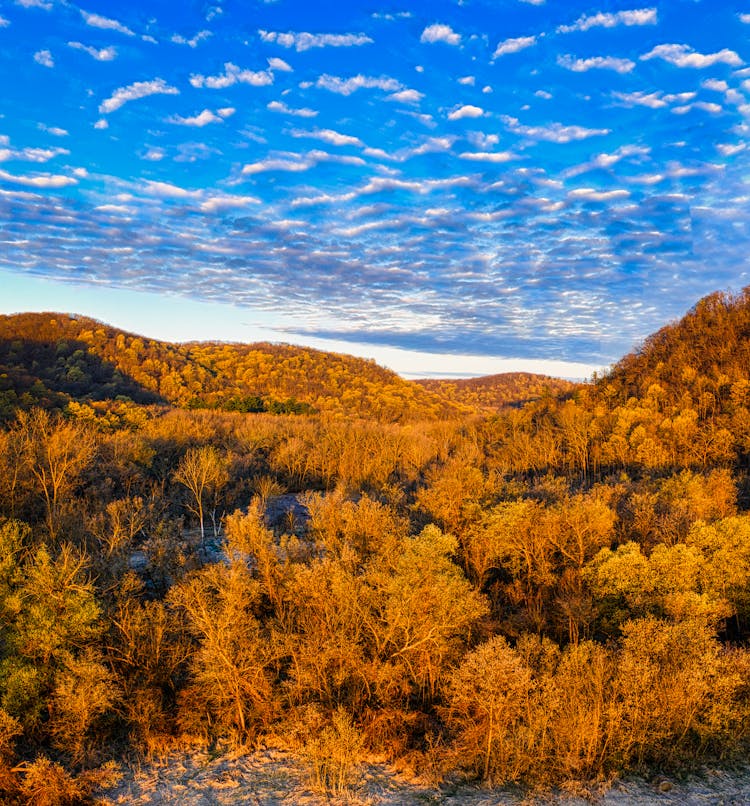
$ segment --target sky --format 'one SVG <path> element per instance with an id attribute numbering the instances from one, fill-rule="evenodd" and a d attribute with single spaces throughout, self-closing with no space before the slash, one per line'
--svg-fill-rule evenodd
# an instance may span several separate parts
<path id="1" fill-rule="evenodd" d="M 750 283 L 750 1 L 668 0 L 647 4 L 613 0 L 508 0 L 327 2 L 219 0 L 215 2 L 0 0 L 0 312 L 56 310 L 85 314 L 148 336 L 173 340 L 276 341 L 316 346 L 373 358 L 407 376 L 484 374 L 521 369 L 578 378 L 612 364 L 654 330 L 684 314 L 700 297 L 715 290 L 738 291 Z"/>

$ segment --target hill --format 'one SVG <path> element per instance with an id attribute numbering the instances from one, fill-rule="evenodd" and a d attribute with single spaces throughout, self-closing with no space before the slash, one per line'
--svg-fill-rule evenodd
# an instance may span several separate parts
<path id="1" fill-rule="evenodd" d="M 56 313 L 32 313 L 0 316 L 0 417 L 16 408 L 39 404 L 48 407 L 62 406 L 69 399 L 108 400 L 122 395 L 138 403 L 165 403 L 184 408 L 209 408 L 240 411 L 269 411 L 273 413 L 307 413 L 315 411 L 351 417 L 369 417 L 385 421 L 428 419 L 458 414 L 462 408 L 370 361 L 340 354 L 287 345 L 208 343 L 171 344 L 126 332 L 89 318 Z"/>
<path id="2" fill-rule="evenodd" d="M 415 381 L 422 387 L 443 397 L 457 404 L 485 411 L 498 412 L 510 408 L 517 408 L 546 396 L 558 396 L 571 393 L 577 388 L 577 384 L 561 379 L 533 373 L 514 372 L 464 379 L 419 379 Z"/>

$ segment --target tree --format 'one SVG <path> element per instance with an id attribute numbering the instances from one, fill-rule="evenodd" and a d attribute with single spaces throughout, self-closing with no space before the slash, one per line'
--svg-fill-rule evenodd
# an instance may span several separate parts
<path id="1" fill-rule="evenodd" d="M 45 503 L 47 529 L 52 540 L 56 538 L 60 522 L 61 506 L 65 496 L 74 486 L 80 475 L 94 457 L 95 440 L 88 428 L 76 422 L 54 419 L 45 410 L 35 409 L 28 412 L 19 412 L 17 427 L 23 442 L 23 454 L 30 472 L 36 481 Z"/>
<path id="2" fill-rule="evenodd" d="M 205 446 L 200 448 L 192 448 L 188 450 L 181 460 L 174 475 L 175 480 L 186 487 L 192 495 L 192 499 L 187 508 L 196 515 L 200 523 L 201 541 L 205 538 L 204 529 L 204 511 L 207 499 L 211 496 L 216 495 L 228 483 L 228 473 L 226 461 L 214 446 Z M 215 536 L 217 532 L 217 527 L 214 508 L 212 515 Z"/>

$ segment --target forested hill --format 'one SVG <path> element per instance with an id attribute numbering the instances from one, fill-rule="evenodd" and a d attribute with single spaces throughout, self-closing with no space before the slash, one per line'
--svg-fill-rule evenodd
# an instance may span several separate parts
<path id="1" fill-rule="evenodd" d="M 517 408 L 529 402 L 549 396 L 555 397 L 572 393 L 578 385 L 566 380 L 533 373 L 511 372 L 473 378 L 455 379 L 420 379 L 415 382 L 428 390 L 436 393 L 458 404 L 485 411 L 497 412 L 510 408 Z"/>
<path id="2" fill-rule="evenodd" d="M 274 413 L 306 413 L 315 411 L 337 415 L 370 417 L 386 421 L 432 419 L 466 410 L 368 360 L 291 345 L 206 343 L 172 344 L 128 333 L 86 317 L 55 313 L 30 313 L 0 316 L 0 416 L 8 416 L 14 408 L 39 404 L 49 407 L 62 406 L 69 399 L 107 400 L 121 395 L 140 403 L 167 403 L 184 408 L 210 408 L 241 411 L 270 411 Z"/>
<path id="3" fill-rule="evenodd" d="M 639 349 L 621 359 L 597 385 L 599 396 L 612 402 L 624 403 L 631 398 L 659 397 L 663 404 L 675 405 L 689 398 L 698 403 L 703 398 L 705 406 L 712 399 L 712 406 L 746 394 L 750 388 L 750 286 L 736 295 L 716 292 L 702 299 L 679 321 L 664 327 L 646 339 Z"/>

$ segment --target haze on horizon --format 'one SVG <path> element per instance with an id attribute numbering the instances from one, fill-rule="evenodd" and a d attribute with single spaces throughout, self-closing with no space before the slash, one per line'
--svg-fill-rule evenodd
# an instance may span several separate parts
<path id="1" fill-rule="evenodd" d="M 282 340 L 371 356 L 405 374 L 484 374 L 514 367 L 578 377 L 615 361 L 640 340 L 712 290 L 748 285 L 748 118 L 750 114 L 750 14 L 741 2 L 552 2 L 518 0 L 382 4 L 277 2 L 193 4 L 178 8 L 167 2 L 121 4 L 20 0 L 0 5 L 0 64 L 6 77 L 0 111 L 0 311 L 55 309 L 88 315 L 161 339 Z"/>

